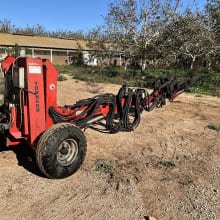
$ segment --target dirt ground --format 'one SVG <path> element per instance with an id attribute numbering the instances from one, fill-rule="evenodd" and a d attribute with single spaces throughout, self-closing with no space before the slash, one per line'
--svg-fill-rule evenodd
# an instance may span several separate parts
<path id="1" fill-rule="evenodd" d="M 9 150 L 2 148 L 0 152 L 0 219 L 59 219 L 124 220 L 140 220 L 148 219 L 147 216 L 152 216 L 159 220 L 186 220 L 190 219 L 203 220 L 207 219 L 211 220 L 220 219 L 220 134 L 206 127 L 211 123 L 220 124 L 220 98 L 201 95 L 183 94 L 173 103 L 169 103 L 161 109 L 156 109 L 152 112 L 143 112 L 140 126 L 134 131 L 130 133 L 105 134 L 89 129 L 85 130 L 88 146 L 87 156 L 84 163 L 79 171 L 71 177 L 61 180 L 50 180 L 41 176 L 35 164 L 29 156 L 25 147 L 13 148 Z M 110 92 L 117 93 L 119 86 L 107 84 L 89 84 L 71 79 L 59 83 L 59 104 L 72 104 L 79 99 L 91 97 L 97 93 Z M 96 170 L 98 161 L 111 165 L 107 173 Z"/>

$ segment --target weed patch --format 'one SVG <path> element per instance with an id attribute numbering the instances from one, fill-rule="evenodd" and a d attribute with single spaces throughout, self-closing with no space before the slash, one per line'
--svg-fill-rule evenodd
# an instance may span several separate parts
<path id="1" fill-rule="evenodd" d="M 108 161 L 102 160 L 100 160 L 96 162 L 95 166 L 95 170 L 103 173 L 112 173 L 113 171 L 113 165 Z"/>
<path id="2" fill-rule="evenodd" d="M 60 74 L 58 78 L 58 81 L 66 81 L 67 79 L 65 76 Z"/>
<path id="3" fill-rule="evenodd" d="M 211 124 L 207 125 L 207 128 L 211 130 L 218 131 L 216 132 L 220 132 L 220 123 L 219 125 L 215 124 Z"/>
<path id="4" fill-rule="evenodd" d="M 174 162 L 170 161 L 160 161 L 158 164 L 165 167 L 170 167 L 168 168 L 172 167 L 176 167 L 176 164 Z"/>

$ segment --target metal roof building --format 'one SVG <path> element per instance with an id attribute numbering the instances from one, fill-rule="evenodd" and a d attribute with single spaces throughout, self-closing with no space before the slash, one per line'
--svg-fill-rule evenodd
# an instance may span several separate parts
<path id="1" fill-rule="evenodd" d="M 0 59 L 7 55 L 8 52 L 12 51 L 17 44 L 25 53 L 27 55 L 34 57 L 41 56 L 39 57 L 50 59 L 53 63 L 57 64 L 61 64 L 68 63 L 70 55 L 75 52 L 80 46 L 83 51 L 88 51 L 92 49 L 87 46 L 88 41 L 82 40 L 64 39 L 58 38 L 44 37 L 31 35 L 11 34 L 4 33 L 0 33 Z"/>
<path id="2" fill-rule="evenodd" d="M 14 51 L 16 44 L 23 53 L 24 55 L 35 57 L 39 57 L 43 58 L 50 59 L 52 63 L 57 64 L 68 64 L 73 62 L 74 55 L 79 48 L 83 49 L 84 62 L 88 65 L 98 65 L 97 57 L 91 56 L 91 51 L 95 51 L 90 47 L 88 45 L 90 41 L 82 40 L 67 39 L 59 38 L 45 37 L 32 35 L 16 34 L 0 33 L 0 61 L 6 57 L 8 53 Z M 109 57 L 102 59 L 102 62 L 107 65 L 112 65 L 112 64 L 121 66 L 122 63 L 121 54 L 120 52 L 116 52 L 112 49 L 110 44 L 106 43 L 110 47 L 109 52 Z M 112 51 L 114 54 L 114 58 L 111 54 Z M 95 49 L 97 52 L 97 48 Z M 103 54 L 107 52 L 103 52 Z"/>
<path id="3" fill-rule="evenodd" d="M 68 39 L 58 38 L 45 37 L 30 35 L 12 34 L 0 33 L 0 45 L 3 46 L 13 46 L 16 44 L 20 45 L 18 46 L 28 47 L 45 48 L 64 49 L 73 49 L 73 50 L 77 49 L 79 45 L 80 45 L 83 49 L 88 50 L 90 49 L 87 46 L 88 42 L 89 41 Z"/>

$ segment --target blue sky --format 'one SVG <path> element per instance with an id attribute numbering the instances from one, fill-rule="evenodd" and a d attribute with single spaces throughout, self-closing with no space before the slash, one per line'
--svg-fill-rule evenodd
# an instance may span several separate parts
<path id="1" fill-rule="evenodd" d="M 36 0 L 9 0 L 11 1 L 4 0 L 0 0 L 0 20 L 7 19 L 11 21 L 15 25 L 20 27 L 24 27 L 28 25 L 32 26 L 37 24 L 41 24 L 49 30 L 74 30 L 72 31 L 81 30 L 87 31 L 93 28 L 97 25 L 102 24 L 103 20 L 102 15 L 105 15 L 107 12 L 108 4 L 114 0 Z M 197 0 L 198 4 L 200 8 L 204 5 L 205 0 Z M 193 0 L 185 0 L 184 4 L 188 5 Z"/>

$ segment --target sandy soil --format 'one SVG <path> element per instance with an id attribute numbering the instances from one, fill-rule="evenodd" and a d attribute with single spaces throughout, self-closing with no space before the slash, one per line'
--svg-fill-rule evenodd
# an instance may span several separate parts
<path id="1" fill-rule="evenodd" d="M 88 144 L 88 150 L 85 162 L 79 171 L 71 177 L 61 180 L 50 180 L 41 176 L 27 149 L 22 147 L 0 150 L 0 219 L 57 219 L 132 220 L 147 219 L 148 215 L 163 220 L 171 219 L 175 220 L 196 219 L 208 220 L 220 219 L 220 134 L 205 127 L 211 123 L 220 124 L 220 98 L 189 94 L 183 94 L 173 103 L 169 103 L 161 109 L 157 109 L 150 113 L 143 112 L 140 125 L 133 133 L 104 134 L 88 129 L 85 132 Z M 93 85 L 74 80 L 59 82 L 59 104 L 72 104 L 79 99 L 91 97 L 94 93 L 111 92 L 117 93 L 119 86 L 107 84 L 97 84 Z M 111 173 L 100 172 L 96 170 L 97 161 L 102 161 L 113 166 Z"/>

